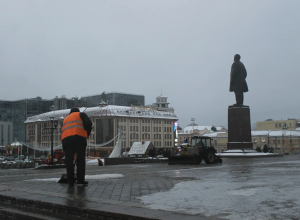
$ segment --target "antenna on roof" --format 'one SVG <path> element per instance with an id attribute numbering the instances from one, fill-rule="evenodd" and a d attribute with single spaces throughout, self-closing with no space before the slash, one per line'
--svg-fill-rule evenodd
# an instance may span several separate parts
<path id="1" fill-rule="evenodd" d="M 161 87 L 161 96 L 162 94 L 162 85 Z"/>

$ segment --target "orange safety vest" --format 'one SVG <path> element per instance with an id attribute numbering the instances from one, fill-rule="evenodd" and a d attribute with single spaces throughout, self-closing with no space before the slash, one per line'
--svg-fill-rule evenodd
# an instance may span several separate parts
<path id="1" fill-rule="evenodd" d="M 80 114 L 79 112 L 76 112 L 72 113 L 65 118 L 63 122 L 62 132 L 61 139 L 62 140 L 67 137 L 70 136 L 78 135 L 86 138 L 88 137 L 87 132 L 84 128 L 82 119 L 80 118 Z"/>

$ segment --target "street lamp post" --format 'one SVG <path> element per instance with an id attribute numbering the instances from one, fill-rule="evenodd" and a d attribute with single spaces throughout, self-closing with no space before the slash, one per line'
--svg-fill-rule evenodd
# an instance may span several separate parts
<path id="1" fill-rule="evenodd" d="M 51 123 L 51 128 L 48 129 L 51 129 L 51 165 L 54 165 L 53 160 L 53 134 L 54 128 L 55 130 L 58 124 L 58 122 L 56 121 L 54 121 L 54 117 L 50 117 Z"/>
<path id="2" fill-rule="evenodd" d="M 195 118 L 191 118 L 193 130 L 193 135 L 194 133 L 194 124 Z"/>
<path id="3" fill-rule="evenodd" d="M 2 154 L 2 159 L 3 157 L 3 140 L 4 142 L 3 138 L 3 136 L 1 141 L 2 143 L 1 142 Z"/>

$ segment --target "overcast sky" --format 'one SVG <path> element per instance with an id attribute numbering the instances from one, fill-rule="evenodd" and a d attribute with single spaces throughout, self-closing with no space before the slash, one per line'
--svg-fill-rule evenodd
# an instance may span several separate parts
<path id="1" fill-rule="evenodd" d="M 204 0 L 151 0 L 121 1 L 105 0 L 90 1 L 44 0 L 26 1 L 0 0 L 0 74 L 1 100 L 14 100 L 39 96 L 45 99 L 51 99 L 57 96 L 65 95 L 69 98 L 112 92 L 121 92 L 145 95 L 145 104 L 154 103 L 157 96 L 161 94 L 167 96 L 170 106 L 174 108 L 181 127 L 185 127 L 193 117 L 198 125 L 227 125 L 228 106 L 235 103 L 234 93 L 229 93 L 230 70 L 235 53 L 239 53 L 248 73 L 247 81 L 249 90 L 245 95 L 244 104 L 250 106 L 252 123 L 270 118 L 275 119 L 300 118 L 299 110 L 300 54 L 300 0 L 281 1 L 275 0 Z"/>

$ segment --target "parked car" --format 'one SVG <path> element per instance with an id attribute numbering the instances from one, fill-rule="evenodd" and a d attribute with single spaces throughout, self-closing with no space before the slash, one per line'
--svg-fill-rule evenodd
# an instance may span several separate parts
<path id="1" fill-rule="evenodd" d="M 4 161 L 5 158 L 2 156 L 0 156 L 0 161 Z"/>
<path id="2" fill-rule="evenodd" d="M 7 161 L 15 161 L 15 157 L 13 156 L 6 156 L 5 159 Z"/>
<path id="3" fill-rule="evenodd" d="M 42 162 L 46 160 L 46 156 L 42 155 L 42 156 L 35 158 L 35 162 L 37 163 Z"/>
<path id="4" fill-rule="evenodd" d="M 157 158 L 164 158 L 163 155 L 157 155 Z"/>

